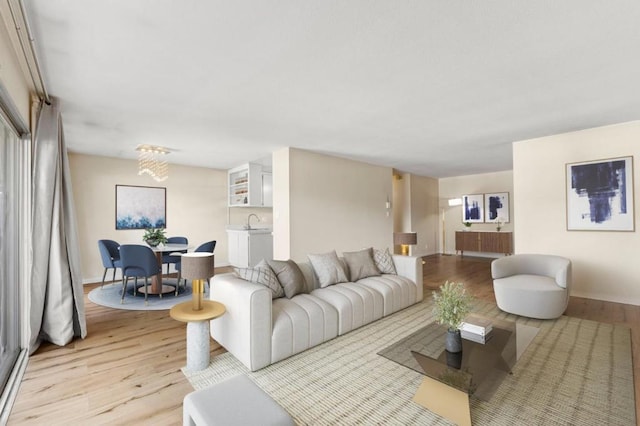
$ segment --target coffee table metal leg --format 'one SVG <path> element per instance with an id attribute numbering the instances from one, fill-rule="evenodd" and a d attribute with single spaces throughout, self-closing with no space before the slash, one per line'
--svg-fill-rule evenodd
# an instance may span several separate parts
<path id="1" fill-rule="evenodd" d="M 197 371 L 205 369 L 209 366 L 210 354 L 209 321 L 197 321 L 193 322 L 188 322 L 187 327 L 187 369 L 191 371 Z"/>
<path id="2" fill-rule="evenodd" d="M 469 398 L 468 394 L 429 377 L 425 377 L 422 383 L 414 396 L 413 401 L 435 413 L 452 421 L 458 425 L 463 426 L 471 426 L 471 420 Z"/>

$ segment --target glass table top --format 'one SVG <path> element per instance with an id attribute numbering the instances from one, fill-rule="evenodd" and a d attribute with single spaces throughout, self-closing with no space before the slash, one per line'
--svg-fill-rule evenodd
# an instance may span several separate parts
<path id="1" fill-rule="evenodd" d="M 491 319 L 493 327 L 490 337 L 484 344 L 462 338 L 462 353 L 451 353 L 445 350 L 446 327 L 435 323 L 431 323 L 377 353 L 386 358 L 476 397 L 481 400 L 488 400 L 512 369 L 538 332 L 538 328 L 503 320 Z"/>

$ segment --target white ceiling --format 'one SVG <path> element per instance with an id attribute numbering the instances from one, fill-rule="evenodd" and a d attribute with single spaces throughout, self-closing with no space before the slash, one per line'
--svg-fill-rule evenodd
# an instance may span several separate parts
<path id="1" fill-rule="evenodd" d="M 425 176 L 444 177 L 511 169 L 511 142 L 602 125 L 640 119 L 640 2 L 636 0 L 494 0 L 490 1 L 432 0 L 181 0 L 24 0 L 49 93 L 61 99 L 67 145 L 74 152 L 134 159 L 137 144 L 163 145 L 173 151 L 167 159 L 174 163 L 226 169 L 265 156 L 282 147 L 291 146 L 392 167 Z"/>

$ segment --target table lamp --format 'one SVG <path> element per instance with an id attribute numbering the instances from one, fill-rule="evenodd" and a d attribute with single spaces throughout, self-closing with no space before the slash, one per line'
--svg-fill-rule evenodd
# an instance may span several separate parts
<path id="1" fill-rule="evenodd" d="M 407 233 L 394 233 L 394 245 L 401 245 L 401 254 L 406 256 L 409 255 L 409 245 L 415 245 L 417 242 L 417 233 L 413 232 Z"/>
<path id="2" fill-rule="evenodd" d="M 193 311 L 202 310 L 202 302 L 204 290 L 204 285 L 205 281 L 214 275 L 214 254 L 205 252 L 195 252 L 191 253 L 186 253 L 181 256 L 181 278 L 192 279 L 193 305 Z"/>

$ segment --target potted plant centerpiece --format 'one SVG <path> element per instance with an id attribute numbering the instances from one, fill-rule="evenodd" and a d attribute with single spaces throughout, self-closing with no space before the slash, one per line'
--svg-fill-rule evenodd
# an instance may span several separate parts
<path id="1" fill-rule="evenodd" d="M 471 295 L 467 294 L 463 283 L 446 282 L 440 288 L 439 292 L 434 291 L 433 296 L 435 304 L 433 310 L 437 323 L 448 326 L 445 349 L 450 352 L 454 353 L 462 351 L 462 344 L 460 332 L 458 328 L 471 309 L 473 298 Z"/>
<path id="2" fill-rule="evenodd" d="M 464 230 L 467 231 L 469 231 L 471 229 L 472 223 L 468 221 L 464 222 L 463 223 L 465 227 Z"/>
<path id="3" fill-rule="evenodd" d="M 160 244 L 165 244 L 167 241 L 164 228 L 147 228 L 143 236 L 143 241 L 145 241 L 148 245 L 152 247 L 156 247 Z"/>

